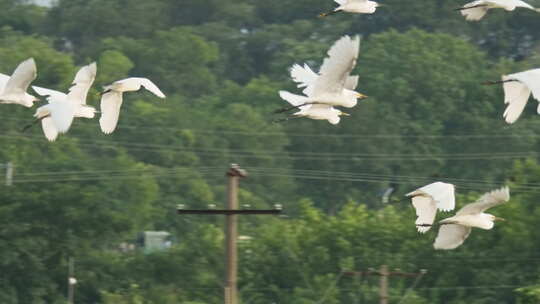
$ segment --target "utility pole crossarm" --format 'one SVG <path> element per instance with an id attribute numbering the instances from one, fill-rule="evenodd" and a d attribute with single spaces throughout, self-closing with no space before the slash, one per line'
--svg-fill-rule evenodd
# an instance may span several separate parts
<path id="1" fill-rule="evenodd" d="M 278 204 L 275 209 L 262 210 L 246 209 L 239 209 L 238 204 L 238 187 L 240 178 L 247 177 L 247 172 L 239 167 L 237 164 L 232 164 L 226 173 L 228 180 L 228 188 L 226 209 L 209 209 L 205 210 L 201 209 L 188 210 L 184 209 L 182 205 L 178 205 L 177 213 L 181 215 L 187 215 L 191 214 L 200 215 L 226 215 L 226 224 L 225 228 L 226 236 L 225 244 L 226 250 L 226 272 L 224 288 L 224 304 L 238 304 L 237 277 L 238 258 L 237 253 L 237 241 L 238 237 L 237 228 L 237 215 L 279 215 L 282 211 Z"/>
<path id="2" fill-rule="evenodd" d="M 209 215 L 278 215 L 282 213 L 282 210 L 276 209 L 263 210 L 245 209 L 236 210 L 222 209 L 221 210 L 217 209 L 189 209 L 191 210 L 178 209 L 177 212 L 179 214 L 186 214 Z"/>

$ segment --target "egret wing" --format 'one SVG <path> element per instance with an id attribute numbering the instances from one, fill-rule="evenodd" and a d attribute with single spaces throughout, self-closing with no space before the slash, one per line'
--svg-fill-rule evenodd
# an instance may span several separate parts
<path id="1" fill-rule="evenodd" d="M 297 83 L 299 88 L 303 87 L 307 87 L 313 85 L 319 76 L 317 73 L 316 73 L 306 64 L 303 66 L 296 64 L 295 64 L 291 67 L 290 71 L 290 75 L 293 81 Z"/>
<path id="2" fill-rule="evenodd" d="M 287 91 L 279 91 L 279 93 L 280 97 L 288 102 L 293 106 L 298 106 L 306 103 L 310 101 L 308 98 L 304 96 L 294 94 Z"/>
<path id="3" fill-rule="evenodd" d="M 511 10 L 516 9 L 514 8 L 519 7 L 526 8 L 535 10 L 534 9 L 531 5 L 523 1 L 519 0 L 490 0 L 486 2 L 492 3 L 501 7 L 507 8 L 505 7 L 508 7 L 510 11 Z"/>
<path id="4" fill-rule="evenodd" d="M 540 102 L 540 69 L 535 69 L 513 74 L 508 75 L 507 79 L 513 79 L 517 80 L 527 86 L 529 90 L 531 90 L 534 98 Z"/>
<path id="5" fill-rule="evenodd" d="M 166 97 L 164 93 L 150 80 L 146 78 L 130 78 L 125 80 L 125 82 L 136 82 L 147 90 L 151 92 L 155 95 L 161 98 L 165 98 Z"/>
<path id="6" fill-rule="evenodd" d="M 40 87 L 36 86 L 32 86 L 33 90 L 39 95 L 42 96 L 46 96 L 49 102 L 53 101 L 64 100 L 67 96 L 67 95 L 61 92 L 54 90 Z"/>
<path id="7" fill-rule="evenodd" d="M 510 197 L 509 188 L 504 186 L 503 188 L 499 189 L 486 193 L 479 198 L 476 202 L 469 204 L 465 206 L 456 213 L 456 215 L 460 215 L 475 214 L 483 212 L 488 209 L 495 206 L 502 204 L 509 201 Z"/>
<path id="8" fill-rule="evenodd" d="M 489 9 L 488 2 L 483 0 L 478 0 L 480 1 L 475 1 L 465 4 L 460 12 L 468 21 L 477 21 L 481 19 L 485 16 Z"/>
<path id="9" fill-rule="evenodd" d="M 427 232 L 432 227 L 428 226 L 417 226 L 420 225 L 432 225 L 435 219 L 436 215 L 437 207 L 435 201 L 431 197 L 422 195 L 412 197 L 412 204 L 416 211 L 417 218 L 416 222 L 418 232 L 423 233 Z"/>
<path id="10" fill-rule="evenodd" d="M 77 105 L 75 111 L 74 115 L 75 117 L 79 117 L 91 119 L 95 117 L 96 109 L 93 107 L 88 105 L 82 104 L 81 105 Z"/>
<path id="11" fill-rule="evenodd" d="M 515 122 L 519 118 L 522 113 L 531 94 L 531 90 L 524 84 L 518 81 L 511 81 L 503 83 L 503 87 L 505 95 L 505 99 L 504 103 L 508 105 L 503 114 L 503 117 L 507 123 L 511 124 Z M 503 76 L 503 80 L 510 80 L 509 76 Z"/>
<path id="12" fill-rule="evenodd" d="M 3 74 L 0 73 L 0 93 L 2 93 L 3 89 L 6 85 L 10 78 L 10 76 Z"/>
<path id="13" fill-rule="evenodd" d="M 119 117 L 120 109 L 123 101 L 123 97 L 121 92 L 111 91 L 110 92 L 103 94 L 101 100 L 101 116 L 99 121 L 101 129 L 105 134 L 109 134 L 113 132 L 117 125 Z"/>
<path id="14" fill-rule="evenodd" d="M 48 117 L 42 118 L 41 121 L 42 128 L 45 136 L 50 142 L 55 141 L 58 136 L 58 132 L 54 123 L 51 117 L 49 115 Z"/>
<path id="15" fill-rule="evenodd" d="M 328 52 L 328 56 L 324 61 L 319 73 L 320 74 L 315 83 L 313 93 L 316 96 L 327 94 L 341 94 L 347 80 L 356 63 L 358 57 L 360 38 L 357 36 L 352 39 L 348 36 L 344 36 L 333 45 Z"/>
<path id="16" fill-rule="evenodd" d="M 71 101 L 80 104 L 86 104 L 87 95 L 95 79 L 97 71 L 97 66 L 95 62 L 81 68 L 77 73 L 74 79 L 72 87 L 69 89 L 68 98 Z"/>
<path id="17" fill-rule="evenodd" d="M 442 211 L 452 211 L 455 207 L 455 189 L 454 185 L 448 183 L 438 182 L 434 182 L 418 189 L 412 192 L 407 194 L 406 196 L 413 196 L 417 195 L 426 194 L 431 197 L 436 203 L 437 208 Z"/>
<path id="18" fill-rule="evenodd" d="M 18 65 L 6 85 L 3 94 L 16 93 L 22 93 L 26 92 L 31 82 L 36 79 L 37 75 L 37 70 L 35 62 L 33 58 L 29 58 Z"/>
<path id="19" fill-rule="evenodd" d="M 314 110 L 327 111 L 331 111 L 333 108 L 333 106 L 325 104 L 321 104 L 315 103 L 314 104 L 310 104 L 310 108 Z"/>
<path id="20" fill-rule="evenodd" d="M 359 80 L 359 76 L 357 75 L 353 76 L 349 76 L 346 81 L 344 88 L 350 90 L 355 90 L 358 85 Z"/>
<path id="21" fill-rule="evenodd" d="M 454 249 L 461 245 L 469 235 L 471 231 L 470 227 L 454 224 L 444 224 L 446 225 L 441 225 L 437 236 L 434 243 L 434 249 L 440 249 L 449 250 Z"/>

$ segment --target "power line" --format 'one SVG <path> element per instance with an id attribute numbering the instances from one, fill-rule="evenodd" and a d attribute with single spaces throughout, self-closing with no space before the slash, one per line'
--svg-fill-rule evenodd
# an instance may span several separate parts
<path id="1" fill-rule="evenodd" d="M 316 152 L 286 152 L 263 150 L 246 150 L 203 148 L 194 149 L 179 146 L 148 144 L 143 144 L 128 142 L 113 142 L 96 140 L 94 141 L 78 141 L 77 144 L 81 146 L 104 148 L 110 147 L 115 148 L 125 148 L 130 150 L 147 151 L 164 151 L 187 152 L 195 153 L 199 156 L 216 156 L 223 157 L 224 154 L 234 154 L 234 158 L 250 158 L 254 159 L 265 158 L 299 160 L 328 161 L 345 161 L 349 162 L 354 161 L 438 161 L 442 160 L 455 161 L 494 160 L 502 160 L 519 159 L 531 157 L 538 157 L 540 153 L 535 151 L 517 152 L 482 153 L 430 154 L 390 154 L 368 153 L 356 153 Z M 21 137 L 10 135 L 0 135 L 0 137 Z"/>
<path id="2" fill-rule="evenodd" d="M 414 138 L 437 139 L 479 139 L 510 138 L 540 138 L 540 135 L 532 133 L 528 134 L 438 134 L 440 135 L 426 134 L 407 135 L 399 134 L 379 134 L 369 135 L 338 133 L 294 133 L 285 131 L 281 132 L 262 132 L 225 130 L 207 129 L 199 129 L 175 127 L 155 127 L 142 124 L 124 124 L 120 123 L 117 129 L 135 129 L 139 132 L 149 132 L 155 130 L 188 131 L 195 133 L 210 134 L 220 134 L 241 135 L 262 137 L 275 136 L 300 137 L 330 137 L 345 138 L 368 139 L 409 139 Z M 87 127 L 92 126 L 97 128 L 98 124 L 81 121 L 76 121 L 75 127 L 80 126 Z M 28 121 L 28 119 L 20 119 L 11 117 L 1 116 L 3 120 Z M 123 117 L 127 117 L 124 113 Z"/>
<path id="3" fill-rule="evenodd" d="M 254 177 L 284 177 L 300 179 L 307 179 L 333 181 L 378 183 L 417 184 L 433 181 L 434 179 L 447 181 L 458 185 L 458 188 L 477 190 L 482 190 L 486 188 L 505 184 L 505 181 L 494 181 L 470 179 L 457 179 L 441 177 L 434 178 L 430 177 L 399 176 L 345 172 L 340 172 L 316 170 L 300 170 L 281 168 L 265 168 L 249 167 Z M 48 182 L 71 181 L 112 180 L 116 179 L 165 177 L 178 175 L 183 172 L 193 174 L 190 170 L 194 170 L 203 175 L 211 175 L 211 172 L 222 167 L 183 167 L 178 168 L 154 170 L 148 169 L 108 170 L 70 171 L 63 172 L 49 171 L 20 173 L 17 177 L 23 177 L 15 179 L 14 183 L 25 183 L 34 182 L 39 183 Z M 540 189 L 540 184 L 536 183 L 513 183 L 512 187 L 515 191 L 537 193 Z"/>

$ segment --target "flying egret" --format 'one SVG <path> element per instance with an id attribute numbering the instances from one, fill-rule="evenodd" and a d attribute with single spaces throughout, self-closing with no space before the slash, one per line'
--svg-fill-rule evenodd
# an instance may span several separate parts
<path id="1" fill-rule="evenodd" d="M 356 63 L 359 51 L 360 38 L 357 36 L 353 38 L 347 36 L 343 36 L 332 46 L 328 52 L 328 57 L 324 59 L 323 63 L 318 76 L 313 82 L 307 85 L 309 94 L 304 104 L 277 110 L 276 113 L 285 112 L 309 104 L 325 104 L 331 106 L 338 106 L 351 107 L 355 105 L 357 99 L 367 98 L 367 96 L 352 90 L 348 90 L 347 87 L 356 86 L 357 79 L 349 76 Z"/>
<path id="2" fill-rule="evenodd" d="M 26 92 L 31 82 L 37 78 L 37 70 L 35 62 L 33 58 L 29 58 L 19 64 L 11 76 L 0 74 L 0 103 L 5 104 L 19 104 L 28 107 L 32 107 L 34 102 L 39 101 L 36 97 L 31 95 Z"/>
<path id="3" fill-rule="evenodd" d="M 447 250 L 454 249 L 461 245 L 469 235 L 473 227 L 489 230 L 494 227 L 494 222 L 504 220 L 493 215 L 483 212 L 490 208 L 504 203 L 508 201 L 510 197 L 508 186 L 503 188 L 489 192 L 480 197 L 476 202 L 466 205 L 457 212 L 455 216 L 445 219 L 439 222 L 440 228 L 434 244 L 434 249 L 443 249 Z"/>
<path id="4" fill-rule="evenodd" d="M 314 85 L 320 75 L 316 73 L 305 63 L 303 67 L 297 64 L 296 64 L 291 67 L 290 74 L 293 81 L 297 82 L 299 88 L 306 87 L 303 91 L 305 95 L 309 96 L 313 95 Z M 346 81 L 342 92 L 343 96 L 348 96 L 348 97 L 341 106 L 349 108 L 355 107 L 357 103 L 358 93 L 354 91 L 358 85 L 359 80 L 359 76 L 349 76 Z M 363 95 L 360 97 L 365 98 L 365 96 Z"/>
<path id="5" fill-rule="evenodd" d="M 43 131 L 46 137 L 49 141 L 53 141 L 57 139 L 58 134 L 66 133 L 69 129 L 75 117 L 94 118 L 96 111 L 94 107 L 86 105 L 86 100 L 88 92 L 95 80 L 97 69 L 95 62 L 81 68 L 76 75 L 72 86 L 67 94 L 57 91 L 39 87 L 33 86 L 33 88 L 40 96 L 47 96 L 48 104 L 38 108 L 34 116 L 36 118 L 35 122 L 41 121 Z"/>
<path id="6" fill-rule="evenodd" d="M 478 0 L 466 4 L 462 7 L 458 9 L 465 18 L 469 21 L 477 21 L 483 18 L 489 9 L 498 8 L 502 8 L 508 11 L 512 11 L 519 7 L 530 9 L 535 11 L 540 12 L 540 9 L 535 8 L 527 3 L 523 1 L 519 0 Z"/>
<path id="7" fill-rule="evenodd" d="M 437 209 L 443 211 L 452 211 L 455 207 L 455 197 L 454 192 L 455 190 L 454 185 L 441 182 L 436 182 L 425 186 L 405 195 L 411 197 L 413 205 L 416 211 L 417 217 L 416 221 L 418 232 L 423 233 L 427 232 L 432 227 L 422 224 L 433 224 L 436 215 Z"/>
<path id="8" fill-rule="evenodd" d="M 362 14 L 372 14 L 376 11 L 377 7 L 382 5 L 378 3 L 373 1 L 365 0 L 333 0 L 340 5 L 332 11 L 326 13 L 322 13 L 318 16 L 325 17 L 329 15 L 335 14 L 339 12 L 359 13 Z"/>
<path id="9" fill-rule="evenodd" d="M 123 92 L 139 91 L 143 87 L 157 96 L 164 99 L 166 97 L 161 91 L 153 82 L 146 78 L 140 78 L 134 77 L 117 81 L 109 85 L 104 87 L 104 92 L 102 93 L 101 104 L 101 117 L 99 121 L 102 131 L 106 134 L 112 133 L 116 128 L 118 121 L 121 107 L 123 100 Z"/>
<path id="10" fill-rule="evenodd" d="M 502 83 L 505 95 L 505 104 L 509 104 L 508 105 L 503 115 L 507 123 L 511 124 L 518 120 L 532 92 L 533 98 L 540 102 L 540 69 L 534 69 L 508 75 L 503 75 L 501 81 L 490 81 L 483 84 L 498 84 Z M 540 103 L 536 111 L 540 114 Z"/>
<path id="11" fill-rule="evenodd" d="M 293 117 L 297 118 L 304 117 L 316 120 L 326 120 L 330 123 L 335 125 L 340 122 L 340 116 L 350 116 L 348 114 L 336 109 L 329 105 L 323 104 L 306 104 L 307 97 L 298 95 L 285 91 L 280 91 L 279 93 L 282 99 L 287 101 L 294 106 L 298 106 L 299 111 L 293 114 Z M 284 120 L 291 119 L 289 118 Z"/>

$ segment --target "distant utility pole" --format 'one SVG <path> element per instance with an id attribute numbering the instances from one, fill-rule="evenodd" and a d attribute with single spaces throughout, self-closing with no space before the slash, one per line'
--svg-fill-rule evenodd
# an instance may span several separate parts
<path id="1" fill-rule="evenodd" d="M 228 192 L 227 209 L 221 210 L 186 210 L 178 207 L 177 213 L 182 214 L 213 215 L 226 215 L 226 238 L 225 242 L 226 248 L 226 274 L 224 288 L 224 304 L 238 304 L 237 279 L 238 258 L 237 253 L 237 215 L 276 215 L 281 213 L 281 209 L 263 210 L 238 210 L 238 191 L 239 179 L 247 176 L 247 172 L 239 167 L 237 164 L 232 164 L 226 174 L 228 178 Z"/>
<path id="2" fill-rule="evenodd" d="M 5 165 L 6 170 L 5 175 L 5 185 L 8 186 L 12 186 L 13 184 L 13 177 L 14 167 L 12 162 L 7 162 Z"/>
<path id="3" fill-rule="evenodd" d="M 410 277 L 415 277 L 420 278 L 428 272 L 424 269 L 417 273 L 408 273 L 397 270 L 393 272 L 390 272 L 387 265 L 382 265 L 379 270 L 370 270 L 362 272 L 363 271 L 348 271 L 343 274 L 355 276 L 370 275 L 376 275 L 380 276 L 379 285 L 380 283 L 379 292 L 380 304 L 388 304 L 389 299 L 388 288 L 389 281 L 389 277 L 393 276 Z"/>

